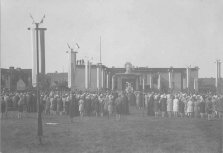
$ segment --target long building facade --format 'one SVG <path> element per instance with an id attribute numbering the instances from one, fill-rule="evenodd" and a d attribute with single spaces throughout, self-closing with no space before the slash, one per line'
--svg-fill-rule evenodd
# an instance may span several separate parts
<path id="1" fill-rule="evenodd" d="M 134 91 L 154 92 L 159 93 L 174 93 L 181 92 L 198 93 L 198 73 L 199 69 L 198 67 L 190 68 L 172 68 L 174 67 L 166 68 L 158 68 L 138 67 L 134 67 L 131 63 L 127 62 L 123 68 L 114 68 L 116 67 L 109 68 L 104 65 L 100 64 L 94 64 L 87 68 L 86 65 L 82 64 L 76 65 L 75 88 L 79 90 L 86 91 L 96 91 L 100 90 L 102 92 L 114 90 L 118 91 L 122 91 L 126 89 L 126 87 L 130 84 Z M 47 75 L 51 77 L 51 80 L 57 80 L 63 81 L 67 80 L 67 74 L 63 74 L 63 75 L 58 74 L 48 73 Z M 59 80 L 58 78 L 59 75 L 61 76 Z"/>

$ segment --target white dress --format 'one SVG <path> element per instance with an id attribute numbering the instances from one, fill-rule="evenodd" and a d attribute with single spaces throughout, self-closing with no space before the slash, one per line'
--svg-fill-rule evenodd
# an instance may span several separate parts
<path id="1" fill-rule="evenodd" d="M 174 112 L 178 112 L 179 110 L 179 100 L 178 99 L 174 99 L 173 102 L 173 110 Z"/>

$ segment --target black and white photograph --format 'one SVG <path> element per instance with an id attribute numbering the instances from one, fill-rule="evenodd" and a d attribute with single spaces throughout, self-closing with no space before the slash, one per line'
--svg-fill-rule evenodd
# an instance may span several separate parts
<path id="1" fill-rule="evenodd" d="M 223 147 L 223 84 L 221 63 L 223 59 L 223 0 L 218 0 L 1 0 L 1 26 L 0 75 L 1 79 L 0 98 L 1 106 L 0 121 L 0 153 L 223 153 Z"/>

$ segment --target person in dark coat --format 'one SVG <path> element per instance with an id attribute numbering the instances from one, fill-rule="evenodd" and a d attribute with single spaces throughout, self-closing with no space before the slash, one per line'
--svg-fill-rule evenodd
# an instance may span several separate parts
<path id="1" fill-rule="evenodd" d="M 94 99 L 94 108 L 96 116 L 97 117 L 100 112 L 99 109 L 100 104 L 99 101 L 98 96 L 95 96 Z"/>
<path id="2" fill-rule="evenodd" d="M 75 98 L 72 92 L 70 94 L 70 99 L 69 103 L 70 101 L 69 108 L 69 115 L 71 120 L 71 124 L 73 122 L 73 118 L 75 115 L 75 111 L 74 107 L 75 103 Z"/>
<path id="3" fill-rule="evenodd" d="M 86 104 L 86 112 L 87 116 L 90 116 L 91 108 L 91 102 L 90 95 L 87 95 L 85 100 Z"/>
<path id="4" fill-rule="evenodd" d="M 155 114 L 153 110 L 154 104 L 154 98 L 152 93 L 149 98 L 147 110 L 147 115 L 150 116 L 154 116 L 154 114 Z"/>
<path id="5" fill-rule="evenodd" d="M 26 98 L 27 108 L 27 112 L 30 112 L 30 109 L 31 97 L 29 93 L 28 92 Z"/>
<path id="6" fill-rule="evenodd" d="M 95 105 L 94 107 L 95 103 L 94 96 L 92 95 L 90 95 L 91 105 L 91 112 L 89 112 L 94 114 L 95 112 Z"/>
<path id="7" fill-rule="evenodd" d="M 115 105 L 116 113 L 116 117 L 117 121 L 119 121 L 121 116 L 121 97 L 120 95 L 117 99 L 116 97 Z"/>
<path id="8" fill-rule="evenodd" d="M 30 103 L 28 107 L 29 107 L 29 111 L 32 112 L 34 112 L 34 106 L 33 105 L 34 101 L 34 97 L 32 93 L 30 93 Z M 19 99 L 19 98 L 18 97 L 18 99 Z"/>
<path id="9" fill-rule="evenodd" d="M 114 92 L 114 102 L 118 97 L 118 93 L 116 92 Z"/>
<path id="10" fill-rule="evenodd" d="M 4 102 L 4 97 L 2 95 L 1 102 L 1 119 L 4 113 L 5 113 L 6 105 L 5 100 Z"/>
<path id="11" fill-rule="evenodd" d="M 33 103 L 33 112 L 37 112 L 37 98 L 36 94 L 33 94 L 32 105 Z"/>
<path id="12" fill-rule="evenodd" d="M 199 107 L 201 118 L 203 118 L 205 113 L 205 102 L 203 97 L 201 95 L 200 100 L 201 98 L 200 102 Z"/>
<path id="13" fill-rule="evenodd" d="M 70 96 L 66 95 L 65 102 L 65 109 L 66 115 L 69 115 L 69 110 L 70 100 Z"/>
<path id="14" fill-rule="evenodd" d="M 123 114 L 126 115 L 127 115 L 128 109 L 127 111 L 128 107 L 127 109 L 128 102 L 128 98 L 126 94 L 124 92 L 123 95 L 123 102 L 124 100 L 123 107 Z"/>
<path id="15" fill-rule="evenodd" d="M 206 111 L 208 115 L 208 120 L 211 120 L 212 114 L 212 110 L 213 108 L 210 96 L 207 100 L 206 105 Z"/>
<path id="16" fill-rule="evenodd" d="M 126 96 L 127 97 L 126 100 L 127 98 L 126 105 L 126 115 L 130 114 L 129 113 L 129 102 L 130 104 L 128 97 Z"/>
<path id="17" fill-rule="evenodd" d="M 120 104 L 121 102 L 120 107 L 120 114 L 124 114 L 124 109 L 125 101 L 123 93 L 120 98 Z"/>
<path id="18" fill-rule="evenodd" d="M 155 116 L 157 117 L 158 116 L 159 108 L 159 98 L 157 94 L 154 99 L 154 108 Z"/>
<path id="19" fill-rule="evenodd" d="M 181 119 L 183 117 L 185 105 L 183 101 L 183 97 L 179 99 L 179 112 L 181 116 Z"/>
<path id="20" fill-rule="evenodd" d="M 79 102 L 80 98 L 78 94 L 76 94 L 75 97 L 75 117 L 80 116 L 79 107 Z"/>
<path id="21" fill-rule="evenodd" d="M 56 115 L 57 107 L 57 97 L 56 95 L 53 99 L 52 103 L 52 107 L 53 115 Z"/>
<path id="22" fill-rule="evenodd" d="M 160 110 L 162 113 L 162 117 L 164 117 L 167 109 L 167 105 L 166 102 L 167 100 L 165 96 L 163 95 L 162 94 L 160 101 Z"/>

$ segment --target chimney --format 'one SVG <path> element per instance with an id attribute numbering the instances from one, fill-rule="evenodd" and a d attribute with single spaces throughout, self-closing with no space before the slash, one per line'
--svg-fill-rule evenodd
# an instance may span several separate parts
<path id="1" fill-rule="evenodd" d="M 20 72 L 21 70 L 21 68 L 16 68 L 16 70 Z"/>
<path id="2" fill-rule="evenodd" d="M 11 70 L 14 70 L 14 67 L 12 66 L 8 68 Z"/>

